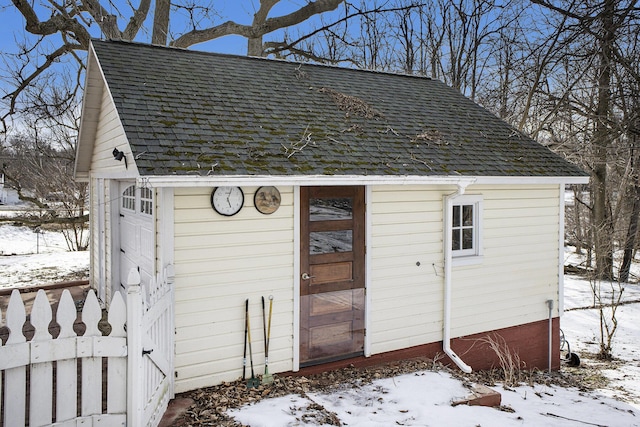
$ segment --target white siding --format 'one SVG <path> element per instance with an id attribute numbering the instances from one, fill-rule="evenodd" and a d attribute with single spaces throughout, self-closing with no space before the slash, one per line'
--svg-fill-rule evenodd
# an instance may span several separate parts
<path id="1" fill-rule="evenodd" d="M 108 176 L 116 171 L 119 177 L 134 177 L 138 175 L 135 163 L 131 155 L 131 151 L 121 123 L 108 91 L 104 91 L 102 97 L 100 112 L 91 163 L 92 176 Z M 113 154 L 114 147 L 127 154 L 127 166 L 124 160 L 120 161 L 115 160 Z"/>
<path id="2" fill-rule="evenodd" d="M 242 372 L 242 355 L 244 339 L 244 300 L 250 298 L 255 374 L 262 374 L 264 361 L 260 297 L 272 294 L 275 298 L 270 355 L 270 370 L 275 373 L 293 369 L 294 351 L 294 276 L 295 256 L 293 188 L 280 188 L 283 197 L 281 208 L 273 215 L 262 215 L 253 208 L 253 194 L 257 188 L 245 187 L 245 206 L 238 215 L 228 218 L 217 215 L 210 205 L 211 188 L 175 189 L 174 198 L 176 297 L 176 393 L 239 378 Z M 483 258 L 480 264 L 453 267 L 452 337 L 456 337 L 544 320 L 548 314 L 545 300 L 553 298 L 557 305 L 558 285 L 559 185 L 534 186 L 499 186 L 469 187 L 466 194 L 481 194 L 483 198 Z M 371 221 L 369 243 L 367 333 L 371 355 L 442 340 L 443 294 L 443 196 L 455 191 L 454 187 L 406 186 L 376 186 L 371 190 L 368 205 Z"/>
<path id="3" fill-rule="evenodd" d="M 368 309 L 369 323 L 368 337 L 373 354 L 441 340 L 442 316 L 442 197 L 443 193 L 420 186 L 409 186 L 403 187 L 374 187 L 369 207 L 372 221 L 370 241 L 371 259 L 369 286 L 370 305 Z"/>
<path id="4" fill-rule="evenodd" d="M 244 208 L 236 215 L 229 218 L 218 215 L 212 208 L 210 202 L 211 188 L 176 189 L 174 195 L 175 252 L 174 257 L 176 280 L 175 296 L 176 346 L 176 392 L 183 391 L 237 379 L 241 376 L 244 338 L 244 302 L 250 298 L 251 327 L 255 373 L 262 374 L 264 365 L 264 349 L 262 311 L 259 297 L 264 296 L 268 312 L 268 296 L 273 294 L 274 300 L 269 359 L 270 373 L 293 370 L 293 289 L 294 247 L 293 224 L 293 188 L 279 187 L 282 197 L 281 207 L 272 215 L 262 215 L 253 206 L 254 187 L 243 187 L 245 197 Z"/>
<path id="5" fill-rule="evenodd" d="M 112 230 L 111 223 L 112 215 L 110 210 L 112 202 L 116 204 L 115 208 L 117 209 L 118 198 L 111 193 L 111 188 L 109 180 L 100 180 L 93 178 L 90 180 L 92 201 L 91 206 L 90 230 L 91 246 L 90 250 L 91 254 L 90 273 L 92 286 L 96 288 L 101 299 L 101 304 L 109 304 L 112 296 L 112 259 L 113 243 L 111 231 Z M 104 200 L 100 201 L 97 197 L 99 193 L 98 186 L 102 185 L 102 189 L 104 196 Z M 104 247 L 100 247 L 100 238 L 101 232 L 103 241 Z M 102 263 L 99 261 L 103 258 Z"/>
<path id="6" fill-rule="evenodd" d="M 545 300 L 554 299 L 557 308 L 558 278 L 559 186 L 471 187 L 467 189 L 467 194 L 481 194 L 483 198 L 483 241 L 484 255 L 482 264 L 453 268 L 452 337 L 460 336 L 543 320 L 548 314 Z M 441 340 L 443 307 L 443 206 L 443 196 L 454 191 L 453 187 L 443 191 L 417 186 L 403 187 L 375 187 L 372 192 L 371 254 L 370 278 L 369 337 L 373 354 Z"/>
<path id="7" fill-rule="evenodd" d="M 559 219 L 559 186 L 524 187 L 517 188 L 472 188 L 472 192 L 481 192 L 484 196 L 484 259 L 481 265 L 456 268 L 453 273 L 452 336 L 459 336 L 547 319 L 548 315 L 547 299 L 554 299 L 554 307 L 558 307 L 559 257 L 558 249 Z"/>

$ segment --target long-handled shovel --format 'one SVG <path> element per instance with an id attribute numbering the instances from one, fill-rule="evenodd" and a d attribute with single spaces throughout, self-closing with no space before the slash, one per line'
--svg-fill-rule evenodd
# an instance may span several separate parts
<path id="1" fill-rule="evenodd" d="M 247 337 L 249 350 L 249 354 L 251 371 L 251 378 L 247 382 L 247 388 L 255 388 L 260 385 L 260 381 L 255 377 L 253 361 L 252 353 L 251 330 L 249 318 L 250 318 L 248 311 L 248 299 L 247 301 L 247 314 L 246 318 L 247 330 Z"/>
<path id="2" fill-rule="evenodd" d="M 246 373 L 247 351 L 247 346 L 248 324 L 248 308 L 249 300 L 247 299 L 245 303 L 245 321 L 244 340 L 244 344 L 242 373 L 242 381 L 246 381 Z"/>
<path id="3" fill-rule="evenodd" d="M 273 380 L 273 376 L 269 373 L 268 366 L 268 356 L 270 336 L 271 325 L 272 311 L 273 301 L 273 295 L 268 296 L 270 301 L 269 306 L 268 329 L 266 325 L 266 319 L 263 324 L 267 330 L 265 333 L 265 366 L 264 373 L 262 378 L 263 384 L 270 384 Z M 265 313 L 265 308 L 264 297 L 262 297 L 263 319 L 264 321 Z"/>

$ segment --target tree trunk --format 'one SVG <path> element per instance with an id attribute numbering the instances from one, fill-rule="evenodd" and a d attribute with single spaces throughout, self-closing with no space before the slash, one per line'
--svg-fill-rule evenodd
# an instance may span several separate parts
<path id="1" fill-rule="evenodd" d="M 247 48 L 247 56 L 261 57 L 265 56 L 263 46 L 263 40 L 262 36 L 257 38 L 249 38 Z"/>
<path id="2" fill-rule="evenodd" d="M 608 161 L 608 152 L 611 146 L 611 137 L 608 123 L 610 109 L 611 95 L 610 91 L 612 50 L 615 37 L 615 26 L 614 22 L 615 6 L 615 0 L 605 0 L 604 7 L 601 17 L 602 32 L 599 37 L 598 94 L 596 117 L 596 124 L 593 144 L 594 164 L 592 178 L 592 183 L 594 191 L 593 224 L 593 229 L 596 257 L 596 276 L 602 280 L 613 280 L 613 236 L 611 215 L 608 209 L 607 167 Z"/>
<path id="3" fill-rule="evenodd" d="M 152 44 L 165 46 L 167 44 L 170 9 L 171 0 L 156 0 L 153 23 Z"/>
<path id="4" fill-rule="evenodd" d="M 630 269 L 633 258 L 638 227 L 638 220 L 640 217 L 640 174 L 637 170 L 637 156 L 634 143 L 631 149 L 631 173 L 633 178 L 632 191 L 633 202 L 626 239 L 625 240 L 624 255 L 619 275 L 620 282 L 628 282 Z"/>

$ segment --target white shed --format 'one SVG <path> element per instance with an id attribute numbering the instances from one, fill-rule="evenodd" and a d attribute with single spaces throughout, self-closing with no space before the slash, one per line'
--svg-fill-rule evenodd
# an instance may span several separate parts
<path id="1" fill-rule="evenodd" d="M 465 370 L 489 368 L 498 361 L 482 338 L 501 339 L 529 367 L 559 366 L 559 318 L 562 308 L 563 202 L 565 184 L 589 182 L 587 174 L 435 79 L 208 53 L 121 42 L 93 41 L 89 54 L 81 130 L 76 161 L 76 177 L 91 183 L 91 281 L 106 304 L 112 293 L 125 287 L 128 270 L 138 268 L 144 284 L 170 266 L 174 276 L 175 355 L 173 355 L 176 393 L 240 378 L 243 369 L 245 302 L 248 298 L 256 371 L 262 373 L 264 358 L 262 297 L 274 296 L 269 355 L 271 374 L 444 353 L 447 360 Z"/>

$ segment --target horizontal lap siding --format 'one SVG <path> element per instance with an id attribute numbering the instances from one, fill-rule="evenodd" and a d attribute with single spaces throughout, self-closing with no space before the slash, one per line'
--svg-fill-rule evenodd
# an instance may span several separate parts
<path id="1" fill-rule="evenodd" d="M 100 174 L 112 171 L 127 172 L 124 161 L 116 161 L 112 153 L 114 148 L 127 152 L 129 151 L 128 144 L 124 131 L 110 97 L 108 91 L 104 91 L 102 98 L 100 114 L 93 151 L 91 169 L 94 173 Z M 128 161 L 129 170 L 133 162 L 129 156 Z"/>
<path id="2" fill-rule="evenodd" d="M 370 210 L 371 224 L 371 259 L 369 287 L 369 328 L 367 332 L 370 340 L 371 350 L 374 354 L 441 340 L 442 298 L 441 273 L 442 269 L 442 214 L 441 193 L 418 186 L 374 187 L 371 196 Z"/>
<path id="3" fill-rule="evenodd" d="M 467 194 L 481 194 L 483 198 L 483 260 L 479 265 L 453 267 L 452 336 L 462 336 L 542 320 L 548 316 L 545 300 L 553 298 L 557 308 L 559 190 L 557 186 L 477 187 L 467 188 Z M 446 191 L 436 191 L 417 186 L 401 187 L 375 187 L 371 194 L 371 276 L 369 282 L 369 335 L 373 354 L 442 340 L 444 265 L 442 248 L 443 196 L 454 192 L 453 186 Z"/>
<path id="4" fill-rule="evenodd" d="M 241 376 L 244 338 L 244 301 L 250 298 L 251 327 L 256 375 L 263 373 L 264 357 L 263 323 L 260 297 L 264 295 L 267 312 L 269 294 L 274 296 L 269 362 L 271 372 L 290 371 L 293 367 L 293 260 L 294 256 L 293 219 L 293 188 L 279 188 L 283 199 L 280 208 L 271 215 L 260 214 L 253 205 L 254 187 L 242 187 L 245 197 L 244 208 L 236 215 L 229 218 L 218 215 L 212 208 L 210 202 L 211 188 L 176 189 L 174 198 L 176 298 L 176 393 L 236 379 Z"/>
<path id="5" fill-rule="evenodd" d="M 483 220 L 483 240 L 484 256 L 482 264 L 453 268 L 452 336 L 461 336 L 543 320 L 548 317 L 547 299 L 553 299 L 557 308 L 559 257 L 559 186 L 524 186 L 520 187 L 497 187 L 471 188 L 467 193 L 482 194 L 484 199 Z"/>

